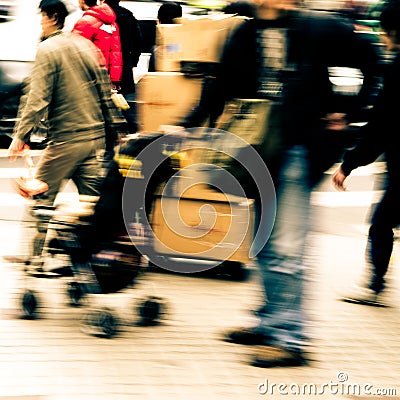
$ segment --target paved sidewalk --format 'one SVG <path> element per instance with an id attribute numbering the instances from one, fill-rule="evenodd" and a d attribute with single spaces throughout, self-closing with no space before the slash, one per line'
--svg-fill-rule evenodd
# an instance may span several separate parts
<path id="1" fill-rule="evenodd" d="M 23 281 L 20 269 L 10 264 L 1 264 L 0 297 L 0 399 L 87 400 L 126 400 L 130 399 L 151 400 L 249 400 L 266 398 L 283 399 L 352 399 L 400 399 L 400 384 L 399 263 L 394 260 L 390 275 L 389 308 L 376 308 L 344 303 L 337 300 L 338 295 L 358 276 L 362 268 L 361 256 L 365 242 L 364 236 L 345 237 L 321 234 L 314 239 L 315 267 L 310 273 L 310 293 L 307 310 L 312 322 L 314 363 L 310 366 L 298 368 L 261 369 L 247 365 L 253 350 L 249 347 L 234 345 L 219 340 L 219 331 L 243 323 L 249 316 L 248 310 L 257 306 L 260 296 L 260 289 L 255 272 L 247 282 L 236 282 L 157 273 L 148 273 L 136 288 L 129 292 L 104 296 L 95 300 L 112 307 L 126 323 L 119 336 L 113 339 L 105 339 L 89 336 L 80 330 L 80 320 L 86 309 L 68 307 L 63 280 L 36 280 L 28 284 Z M 151 327 L 134 327 L 136 316 L 134 308 L 140 298 L 149 294 L 164 297 L 170 306 L 168 316 L 162 325 Z M 37 289 L 45 307 L 39 320 L 19 319 L 19 297 L 25 286 Z M 293 394 L 297 390 L 306 394 Z"/>

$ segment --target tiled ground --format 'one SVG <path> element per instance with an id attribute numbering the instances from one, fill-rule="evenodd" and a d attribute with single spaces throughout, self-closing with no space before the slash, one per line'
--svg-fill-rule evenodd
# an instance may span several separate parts
<path id="1" fill-rule="evenodd" d="M 0 309 L 3 315 L 0 320 L 0 396 L 33 400 L 100 399 L 220 400 L 224 399 L 245 400 L 268 398 L 318 398 L 347 399 L 353 394 L 359 394 L 366 398 L 400 398 L 400 362 L 398 356 L 400 350 L 399 297 L 399 273 L 396 263 L 392 264 L 391 281 L 392 288 L 388 295 L 392 308 L 374 308 L 344 303 L 337 300 L 339 295 L 362 269 L 361 253 L 364 245 L 362 238 L 320 235 L 315 238 L 315 265 L 310 274 L 310 292 L 307 308 L 312 324 L 314 364 L 300 368 L 266 370 L 248 366 L 253 349 L 219 341 L 219 333 L 225 328 L 243 323 L 250 314 L 246 311 L 258 305 L 260 294 L 256 273 L 248 282 L 234 282 L 174 275 L 151 273 L 144 277 L 137 288 L 127 293 L 102 296 L 92 303 L 112 306 L 125 323 L 119 336 L 110 340 L 89 336 L 80 330 L 80 320 L 86 309 L 67 307 L 64 282 L 55 280 L 24 282 L 18 269 L 10 264 L 1 264 Z M 169 311 L 164 324 L 152 327 L 138 327 L 133 324 L 136 318 L 134 307 L 145 294 L 161 296 L 167 301 Z M 18 318 L 18 297 L 25 286 L 34 285 L 46 306 L 39 320 L 25 320 Z M 292 390 L 312 387 L 316 392 L 299 394 L 279 392 L 276 386 L 281 383 Z M 378 390 L 398 396 L 378 396 Z M 371 396 L 363 392 L 365 385 L 371 390 Z M 327 385 L 331 382 L 330 393 Z"/>

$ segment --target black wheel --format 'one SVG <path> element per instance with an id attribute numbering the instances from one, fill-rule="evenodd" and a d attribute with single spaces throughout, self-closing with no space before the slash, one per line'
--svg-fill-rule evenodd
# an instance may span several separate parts
<path id="1" fill-rule="evenodd" d="M 111 312 L 107 311 L 101 311 L 99 314 L 97 321 L 97 325 L 101 332 L 103 336 L 107 338 L 111 338 L 115 336 L 118 330 L 118 324 L 117 320 Z"/>
<path id="2" fill-rule="evenodd" d="M 87 315 L 84 321 L 84 324 L 86 327 L 85 331 L 96 336 L 107 338 L 112 338 L 117 334 L 118 330 L 118 320 L 109 310 L 105 309 L 106 310 L 98 310 L 90 311 Z"/>
<path id="3" fill-rule="evenodd" d="M 24 314 L 23 316 L 26 318 L 33 318 L 35 315 L 38 307 L 38 303 L 37 298 L 34 292 L 28 290 L 23 294 L 22 299 L 22 307 Z"/>
<path id="4" fill-rule="evenodd" d="M 142 301 L 139 305 L 138 309 L 138 313 L 140 318 L 138 324 L 142 326 L 147 326 L 154 325 L 158 323 L 161 316 L 164 312 L 165 306 L 161 298 L 155 297 L 148 297 Z"/>
<path id="5" fill-rule="evenodd" d="M 245 266 L 245 265 L 239 262 L 235 261 L 224 261 L 221 265 L 216 268 L 216 273 L 219 277 L 223 279 L 227 279 L 235 281 L 245 281 L 248 277 L 248 271 Z"/>
<path id="6" fill-rule="evenodd" d="M 70 304 L 73 306 L 80 306 L 83 298 L 85 294 L 80 284 L 76 282 L 69 282 L 67 292 L 70 300 Z"/>

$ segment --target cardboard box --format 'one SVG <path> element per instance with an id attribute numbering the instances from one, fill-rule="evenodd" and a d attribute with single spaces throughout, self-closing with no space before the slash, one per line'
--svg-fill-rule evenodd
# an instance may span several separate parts
<path id="1" fill-rule="evenodd" d="M 162 72 L 180 72 L 180 65 L 179 61 L 181 60 L 183 53 L 183 45 L 185 33 L 181 24 L 158 24 L 156 28 L 156 45 L 154 51 L 156 70 Z"/>
<path id="2" fill-rule="evenodd" d="M 186 78 L 182 73 L 168 72 L 157 72 L 146 74 L 137 85 L 137 97 L 138 119 L 141 131 L 158 131 L 161 125 L 176 125 L 196 106 L 200 98 L 202 81 L 199 79 L 194 79 Z"/>
<path id="3" fill-rule="evenodd" d="M 247 18 L 245 17 L 223 14 L 214 14 L 216 15 L 198 16 L 191 16 L 187 18 L 182 18 L 176 19 L 180 24 L 168 25 L 161 24 L 157 26 L 156 37 L 156 49 L 155 53 L 156 69 L 159 71 L 180 71 L 180 61 L 213 62 L 219 62 L 221 57 L 223 47 L 230 34 Z"/>
<path id="4" fill-rule="evenodd" d="M 249 251 L 252 243 L 254 230 L 254 204 L 252 200 L 235 196 L 229 195 L 229 201 L 227 196 L 221 193 L 213 191 L 200 185 L 187 190 L 180 198 L 165 196 L 156 199 L 154 208 L 152 226 L 156 239 L 154 247 L 158 254 L 186 258 L 203 260 L 234 261 L 245 263 L 250 262 Z"/>

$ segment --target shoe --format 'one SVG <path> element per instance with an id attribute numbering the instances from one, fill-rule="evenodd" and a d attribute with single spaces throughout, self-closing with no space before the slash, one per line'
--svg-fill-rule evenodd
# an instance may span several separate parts
<path id="1" fill-rule="evenodd" d="M 50 269 L 47 271 L 65 277 L 70 277 L 74 276 L 73 270 L 72 270 L 71 266 L 60 266 L 62 267 L 58 267 L 51 269 Z"/>
<path id="2" fill-rule="evenodd" d="M 228 331 L 223 333 L 223 340 L 227 342 L 238 344 L 247 345 L 251 346 L 264 344 L 266 338 L 262 334 L 258 332 L 256 328 L 252 327 L 242 327 L 240 328 L 232 329 Z"/>
<path id="3" fill-rule="evenodd" d="M 26 263 L 28 260 L 28 258 L 22 256 L 6 255 L 2 256 L 2 257 L 5 262 L 14 264 L 26 264 Z"/>
<path id="4" fill-rule="evenodd" d="M 374 306 L 377 307 L 384 307 L 388 306 L 382 301 L 382 292 L 377 292 L 369 288 L 361 287 L 356 286 L 351 292 L 346 295 L 342 297 L 342 300 L 349 303 Z"/>
<path id="5" fill-rule="evenodd" d="M 263 368 L 305 366 L 309 364 L 309 360 L 306 357 L 304 352 L 299 350 L 296 351 L 292 350 L 288 350 L 281 347 L 270 346 L 267 345 L 257 346 L 254 353 L 254 357 L 250 364 L 253 366 Z"/>

